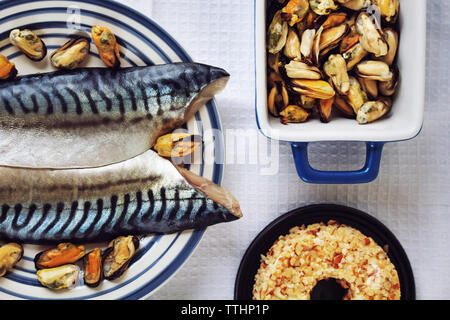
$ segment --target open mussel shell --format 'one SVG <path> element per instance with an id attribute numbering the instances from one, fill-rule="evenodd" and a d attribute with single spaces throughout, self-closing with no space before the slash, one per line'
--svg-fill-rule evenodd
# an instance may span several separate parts
<path id="1" fill-rule="evenodd" d="M 14 63 L 10 62 L 7 58 L 1 54 L 0 55 L 0 80 L 9 80 L 14 79 L 17 75 L 18 72 L 16 68 Z"/>
<path id="2" fill-rule="evenodd" d="M 309 111 L 314 110 L 317 106 L 317 99 L 308 97 L 309 96 L 301 95 L 300 98 L 300 103 L 301 107 Z"/>
<path id="3" fill-rule="evenodd" d="M 356 73 L 359 77 L 367 79 L 380 81 L 382 82 L 387 81 L 391 81 L 394 76 L 390 69 L 389 65 L 382 61 L 367 60 L 360 63 L 356 66 Z"/>
<path id="4" fill-rule="evenodd" d="M 0 277 L 4 276 L 11 269 L 22 259 L 24 251 L 22 245 L 15 243 L 10 243 L 4 245 L 0 247 Z"/>
<path id="5" fill-rule="evenodd" d="M 293 26 L 300 21 L 302 21 L 308 12 L 309 8 L 309 0 L 290 0 L 282 10 L 282 16 L 284 20 L 288 22 L 290 26 Z"/>
<path id="6" fill-rule="evenodd" d="M 359 34 L 351 32 L 352 33 L 347 34 L 342 40 L 340 44 L 340 53 L 342 54 L 348 51 L 352 48 L 357 44 L 359 43 L 360 36 L 359 35 Z"/>
<path id="7" fill-rule="evenodd" d="M 139 239 L 135 236 L 128 236 L 126 237 L 120 237 L 114 240 L 110 243 L 108 247 L 105 251 L 103 255 L 103 274 L 105 279 L 109 280 L 113 280 L 121 277 L 128 268 L 131 261 L 133 257 L 137 251 L 139 247 Z"/>
<path id="8" fill-rule="evenodd" d="M 69 243 L 60 243 L 57 247 L 41 252 L 36 255 L 34 259 L 35 267 L 37 270 L 49 268 L 53 268 L 68 264 L 74 263 L 84 257 L 85 253 L 85 246 L 77 246 L 73 244 Z"/>
<path id="9" fill-rule="evenodd" d="M 194 153 L 195 150 L 202 144 L 202 140 L 201 136 L 196 135 L 182 132 L 183 133 L 175 133 L 169 134 L 159 137 L 153 149 L 162 157 L 167 158 L 180 158 L 188 156 Z"/>
<path id="10" fill-rule="evenodd" d="M 289 93 L 283 81 L 275 81 L 273 86 L 270 91 L 268 99 L 268 107 L 271 114 L 278 117 L 280 112 L 286 107 L 288 106 L 290 98 Z"/>
<path id="11" fill-rule="evenodd" d="M 316 99 L 328 99 L 332 98 L 335 94 L 333 87 L 327 82 L 322 80 L 304 80 L 296 79 L 291 81 L 290 89 L 295 93 L 307 96 L 308 97 Z"/>
<path id="12" fill-rule="evenodd" d="M 368 53 L 362 46 L 359 42 L 347 51 L 342 54 L 347 63 L 347 70 L 349 71 L 351 70 L 366 57 Z"/>
<path id="13" fill-rule="evenodd" d="M 349 77 L 350 83 L 350 88 L 347 94 L 346 95 L 346 99 L 347 103 L 351 106 L 355 114 L 357 114 L 362 105 L 368 101 L 368 99 L 367 95 L 362 89 L 360 84 L 356 78 L 352 76 Z"/>
<path id="14" fill-rule="evenodd" d="M 400 9 L 400 1 L 398 0 L 372 0 L 373 4 L 377 6 L 379 9 L 382 16 L 388 24 L 389 23 L 395 23 L 397 20 L 399 15 Z"/>
<path id="15" fill-rule="evenodd" d="M 319 56 L 323 56 L 338 46 L 342 39 L 347 35 L 350 30 L 349 26 L 345 23 L 338 26 L 327 29 L 322 31 L 319 42 Z"/>
<path id="16" fill-rule="evenodd" d="M 361 78 L 357 79 L 359 80 L 362 90 L 364 90 L 369 98 L 373 100 L 373 99 L 377 99 L 379 94 L 378 83 L 378 81 L 365 78 Z M 382 83 L 384 82 L 379 82 Z"/>
<path id="17" fill-rule="evenodd" d="M 389 47 L 388 52 L 385 56 L 380 59 L 389 65 L 392 65 L 394 62 L 397 54 L 399 43 L 399 36 L 397 32 L 391 28 L 387 28 L 385 29 L 384 30 L 384 38 L 386 42 L 387 42 Z"/>
<path id="18" fill-rule="evenodd" d="M 90 48 L 90 43 L 89 39 L 82 37 L 77 38 L 67 42 L 61 47 L 52 53 L 50 59 L 53 66 L 59 69 L 75 69 L 79 67 L 85 60 L 89 54 Z"/>
<path id="19" fill-rule="evenodd" d="M 295 30 L 294 29 L 290 29 L 287 36 L 286 43 L 284 49 L 284 55 L 290 59 L 299 59 L 301 58 L 300 45 L 300 40 Z"/>
<path id="20" fill-rule="evenodd" d="M 288 105 L 280 114 L 281 118 L 281 122 L 284 124 L 293 123 L 302 123 L 306 121 L 307 121 L 310 116 L 311 112 L 299 106 L 295 105 Z"/>
<path id="21" fill-rule="evenodd" d="M 35 33 L 30 30 L 26 29 L 22 30 L 18 29 L 15 29 L 10 32 L 9 39 L 12 45 L 16 46 L 22 52 L 30 59 L 34 61 L 40 61 L 46 56 L 47 52 L 47 48 L 45 44 Z"/>
<path id="22" fill-rule="evenodd" d="M 349 91 L 350 83 L 349 76 L 347 70 L 347 64 L 344 58 L 339 54 L 334 55 L 330 55 L 327 62 L 325 62 L 324 67 L 325 72 L 330 78 L 339 94 L 345 94 Z"/>
<path id="23" fill-rule="evenodd" d="M 100 284 L 103 279 L 103 264 L 102 249 L 96 248 L 90 252 L 85 256 L 83 260 L 84 282 L 87 286 L 92 287 L 96 287 Z"/>
<path id="24" fill-rule="evenodd" d="M 319 68 L 307 64 L 299 61 L 296 61 L 292 60 L 289 64 L 285 65 L 285 68 L 286 74 L 289 78 L 294 79 L 302 79 L 319 80 L 322 78 L 322 74 Z"/>
<path id="25" fill-rule="evenodd" d="M 338 9 L 338 5 L 332 0 L 310 0 L 310 7 L 312 11 L 319 15 L 328 15 L 333 11 Z"/>
<path id="26" fill-rule="evenodd" d="M 388 51 L 388 45 L 385 40 L 378 20 L 377 19 L 376 15 L 372 15 L 366 12 L 361 12 L 356 21 L 356 30 L 360 36 L 360 42 L 363 48 L 367 51 L 373 54 L 377 57 L 387 56 Z"/>
<path id="27" fill-rule="evenodd" d="M 333 28 L 342 24 L 346 21 L 348 15 L 344 12 L 337 12 L 333 13 L 329 14 L 331 15 L 318 16 L 318 17 L 315 22 L 316 25 L 320 25 L 325 29 Z"/>
<path id="28" fill-rule="evenodd" d="M 315 29 L 308 29 L 303 32 L 301 40 L 300 50 L 301 54 L 306 60 L 311 61 L 312 61 L 313 48 L 315 39 L 316 31 Z"/>
<path id="29" fill-rule="evenodd" d="M 318 110 L 321 122 L 325 123 L 329 123 L 331 120 L 332 113 L 333 107 L 335 101 L 335 97 L 332 97 L 332 98 L 324 100 L 319 100 Z"/>
<path id="30" fill-rule="evenodd" d="M 79 277 L 80 269 L 78 266 L 71 264 L 57 267 L 56 268 L 44 269 L 37 271 L 38 281 L 44 286 L 50 289 L 56 290 L 60 290 L 69 288 L 75 285 Z"/>

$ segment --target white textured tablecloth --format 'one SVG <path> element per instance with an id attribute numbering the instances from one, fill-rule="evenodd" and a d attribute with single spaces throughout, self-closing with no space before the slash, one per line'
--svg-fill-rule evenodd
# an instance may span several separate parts
<path id="1" fill-rule="evenodd" d="M 162 288 L 153 295 L 151 299 L 232 299 L 236 273 L 242 256 L 253 238 L 272 220 L 293 209 L 313 203 L 337 203 L 357 208 L 376 216 L 395 233 L 407 252 L 415 275 L 418 299 L 450 299 L 450 163 L 449 159 L 450 141 L 450 67 L 450 0 L 428 0 L 428 42 L 426 107 L 425 122 L 422 133 L 415 140 L 385 145 L 379 178 L 375 182 L 363 185 L 312 185 L 304 183 L 297 177 L 289 144 L 281 144 L 279 152 L 279 174 L 270 176 L 261 175 L 261 165 L 247 164 L 226 165 L 223 185 L 239 199 L 245 217 L 237 222 L 211 227 L 193 255 L 180 271 Z M 256 128 L 254 108 L 254 83 L 253 0 L 119 0 L 148 16 L 163 27 L 185 48 L 195 61 L 223 67 L 233 76 L 224 92 L 216 97 L 224 129 Z M 319 143 L 311 145 L 310 156 L 314 167 L 331 170 L 359 169 L 365 161 L 365 145 L 361 143 Z"/>

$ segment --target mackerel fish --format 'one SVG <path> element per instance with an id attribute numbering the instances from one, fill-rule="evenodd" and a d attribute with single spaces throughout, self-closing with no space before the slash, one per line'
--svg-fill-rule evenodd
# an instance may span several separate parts
<path id="1" fill-rule="evenodd" d="M 150 149 L 155 142 L 156 138 L 179 127 L 194 115 L 197 110 L 224 88 L 230 75 L 222 69 L 195 63 L 175 63 L 155 66 L 126 68 L 118 70 L 107 68 L 88 68 L 23 76 L 12 81 L 0 81 L 0 166 L 57 169 L 96 167 L 117 163 L 139 155 Z"/>
<path id="2" fill-rule="evenodd" d="M 108 241 L 120 235 L 144 235 L 157 233 L 168 234 L 190 229 L 202 228 L 219 223 L 234 221 L 243 216 L 237 201 L 230 192 L 187 170 L 176 166 L 166 159 L 159 157 L 154 151 L 150 150 L 139 156 L 120 163 L 98 168 L 55 170 L 0 167 L 0 240 L 40 244 L 49 244 L 65 242 L 86 243 Z"/>
<path id="3" fill-rule="evenodd" d="M 217 93 L 224 88 L 229 78 L 228 73 L 222 69 L 194 63 L 179 63 L 166 65 L 115 70 L 107 69 L 86 69 L 25 76 L 14 81 L 0 82 L 0 240 L 37 244 L 54 244 L 64 242 L 90 243 L 110 240 L 120 235 L 144 235 L 158 233 L 175 233 L 183 230 L 202 228 L 219 223 L 237 220 L 242 216 L 239 204 L 229 191 L 157 155 L 151 148 L 158 137 L 180 127 Z"/>

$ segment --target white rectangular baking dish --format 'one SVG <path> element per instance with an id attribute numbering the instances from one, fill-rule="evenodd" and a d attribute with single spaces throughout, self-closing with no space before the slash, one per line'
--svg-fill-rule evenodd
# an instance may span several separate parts
<path id="1" fill-rule="evenodd" d="M 269 138 L 293 143 L 294 154 L 297 166 L 306 166 L 307 170 L 312 169 L 311 174 L 320 173 L 309 167 L 307 163 L 298 163 L 299 148 L 306 152 L 306 143 L 324 141 L 361 141 L 368 142 L 368 161 L 377 161 L 377 156 L 381 157 L 381 151 L 384 143 L 411 139 L 418 135 L 423 125 L 424 111 L 425 78 L 426 34 L 426 0 L 400 0 L 401 5 L 400 22 L 400 45 L 398 53 L 398 65 L 401 75 L 401 84 L 391 112 L 388 116 L 379 121 L 366 125 L 360 125 L 356 122 L 343 118 L 335 118 L 328 124 L 321 123 L 319 119 L 300 124 L 283 125 L 278 118 L 273 117 L 269 114 L 267 106 L 266 37 L 266 0 L 255 0 L 255 52 L 256 74 L 256 110 L 258 127 L 263 134 Z M 346 173 L 333 173 L 334 178 L 338 178 L 335 174 L 343 176 L 338 179 L 331 178 L 320 181 L 314 181 L 314 177 L 307 177 L 299 171 L 302 179 L 308 182 L 327 183 L 362 183 L 374 180 L 379 172 L 377 168 L 366 168 L 368 164 L 359 172 L 360 179 L 354 179 Z M 372 169 L 369 177 L 363 177 L 368 169 Z M 379 167 L 379 160 L 374 165 Z M 374 155 L 375 150 L 380 155 Z M 302 157 L 307 160 L 307 154 Z"/>

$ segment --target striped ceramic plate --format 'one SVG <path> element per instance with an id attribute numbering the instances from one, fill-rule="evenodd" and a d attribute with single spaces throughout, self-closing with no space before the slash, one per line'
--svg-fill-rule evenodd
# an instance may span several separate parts
<path id="1" fill-rule="evenodd" d="M 0 2 L 0 53 L 6 56 L 15 63 L 20 75 L 53 70 L 47 58 L 40 62 L 32 62 L 8 42 L 9 31 L 16 28 L 33 30 L 43 39 L 49 50 L 49 54 L 70 39 L 86 32 L 90 33 L 90 28 L 97 24 L 107 27 L 115 33 L 119 43 L 123 66 L 141 66 L 191 60 L 183 48 L 160 27 L 148 18 L 133 10 L 115 2 L 94 0 L 59 1 L 9 0 Z M 178 234 L 163 236 L 149 236 L 141 239 L 141 248 L 124 276 L 116 281 L 104 281 L 98 288 L 92 289 L 79 282 L 74 288 L 61 292 L 55 292 L 42 287 L 36 277 L 33 261 L 35 254 L 46 248 L 37 246 L 25 245 L 25 256 L 13 270 L 0 280 L 0 299 L 139 299 L 147 297 L 169 279 L 186 261 L 200 241 L 205 229 L 182 232 Z M 205 108 L 201 109 L 187 125 L 189 131 L 202 135 L 205 143 L 200 163 L 191 165 L 190 170 L 220 184 L 222 177 L 223 140 L 220 122 L 214 102 L 209 102 Z M 104 66 L 99 57 L 95 45 L 92 45 L 87 67 L 100 67 Z"/>

